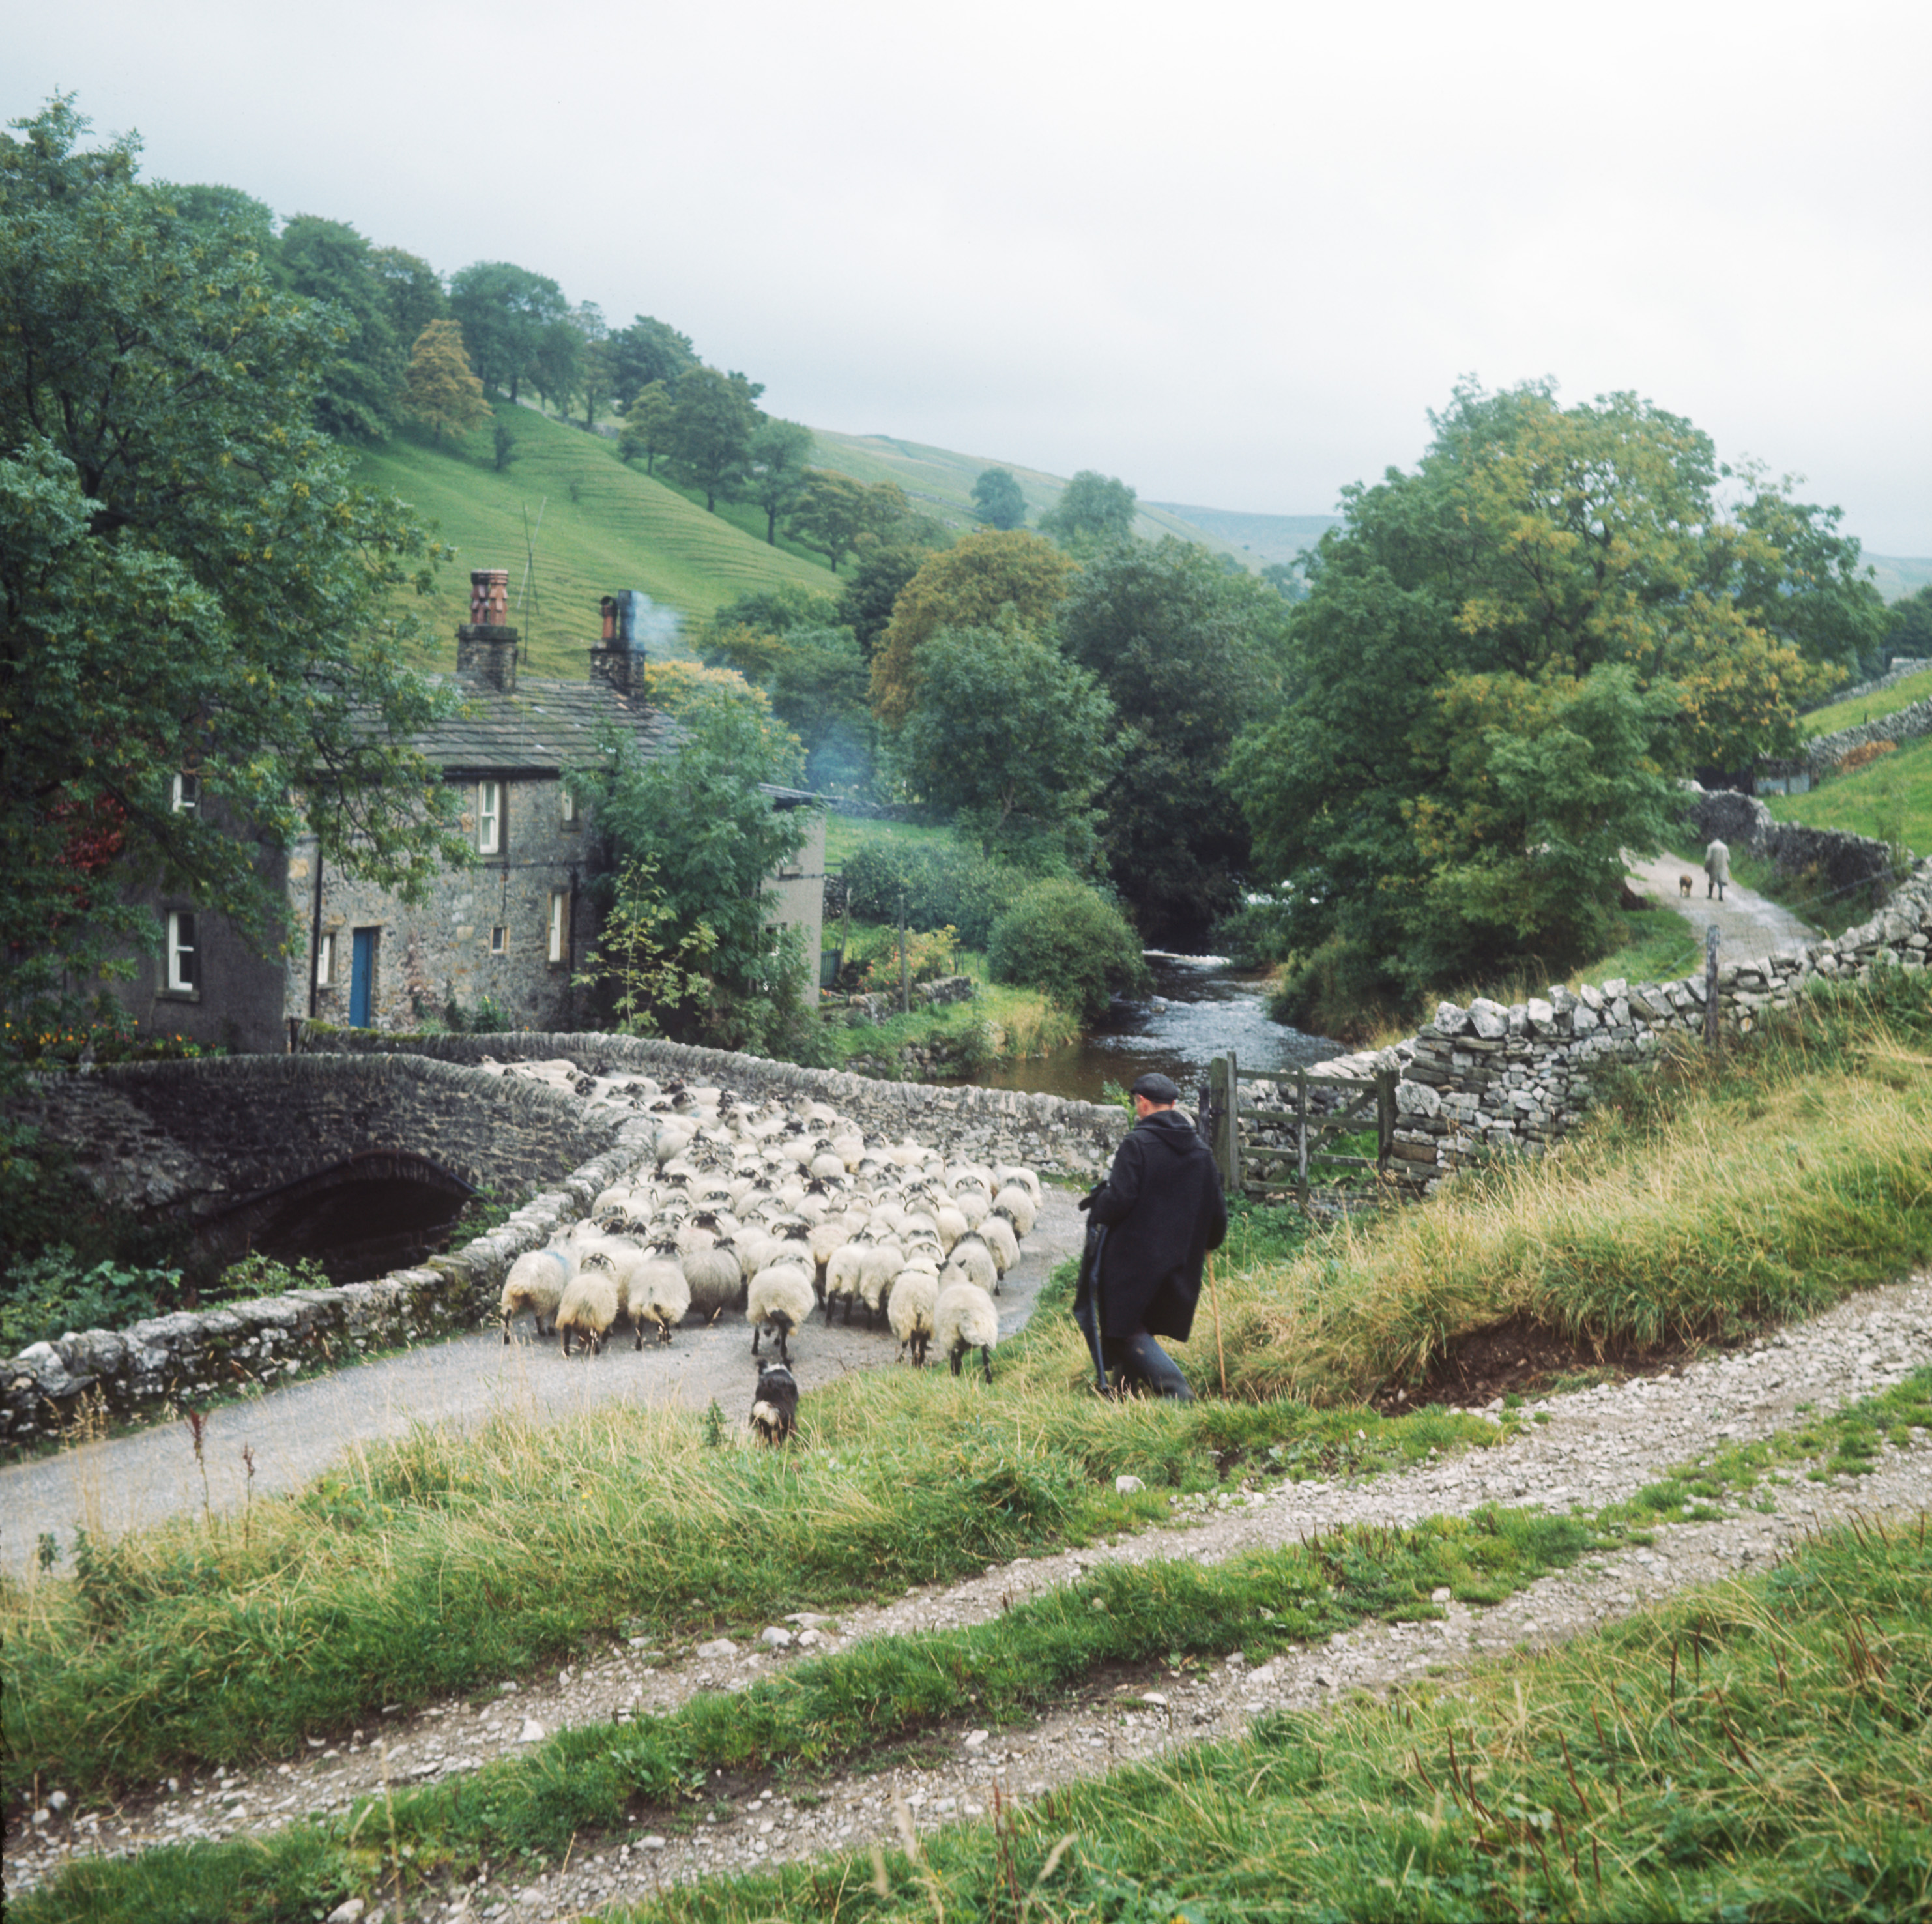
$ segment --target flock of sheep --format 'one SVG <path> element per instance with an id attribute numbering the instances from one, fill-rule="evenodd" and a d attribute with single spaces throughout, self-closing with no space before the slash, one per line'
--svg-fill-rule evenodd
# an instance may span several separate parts
<path id="1" fill-rule="evenodd" d="M 728 1091 L 670 1083 L 647 1103 L 656 1126 L 651 1152 L 629 1176 L 596 1197 L 589 1217 L 545 1247 L 518 1257 L 503 1286 L 500 1307 L 506 1344 L 513 1319 L 524 1311 L 560 1334 L 566 1356 L 575 1340 L 596 1354 L 618 1323 L 628 1322 L 640 1350 L 647 1325 L 665 1343 L 688 1314 L 713 1323 L 725 1310 L 742 1308 L 753 1328 L 752 1356 L 767 1334 L 775 1335 L 782 1368 L 762 1374 L 752 1427 L 774 1441 L 790 1433 L 796 1396 L 789 1375 L 789 1340 L 821 1304 L 828 1322 L 862 1310 L 871 1329 L 884 1319 L 915 1366 L 935 1346 L 959 1374 L 963 1357 L 976 1350 L 988 1382 L 998 1319 L 992 1298 L 1040 1208 L 1040 1183 L 1031 1169 L 952 1161 L 910 1140 L 884 1145 L 823 1103 L 746 1103 Z"/>

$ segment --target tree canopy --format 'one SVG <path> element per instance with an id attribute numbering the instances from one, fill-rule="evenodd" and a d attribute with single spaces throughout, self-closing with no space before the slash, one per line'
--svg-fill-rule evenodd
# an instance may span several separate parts
<path id="1" fill-rule="evenodd" d="M 1058 622 L 1066 654 L 1097 676 L 1120 714 L 1120 764 L 1103 794 L 1104 851 L 1114 884 L 1150 943 L 1200 940 L 1214 918 L 1238 906 L 1250 859 L 1250 830 L 1238 806 L 1220 785 L 1218 777 L 1240 730 L 1280 701 L 1288 610 L 1277 595 L 1244 573 L 1228 574 L 1205 549 L 1168 538 L 1156 544 L 1118 545 L 1090 560 L 1071 581 Z"/>
<path id="2" fill-rule="evenodd" d="M 415 341 L 406 369 L 398 411 L 440 438 L 460 438 L 490 416 L 482 385 L 471 369 L 458 323 L 452 319 L 429 322 Z"/>
<path id="3" fill-rule="evenodd" d="M 640 390 L 660 382 L 668 392 L 686 373 L 700 365 L 690 338 L 657 320 L 640 314 L 627 327 L 614 331 L 608 336 L 608 347 L 611 392 L 618 405 L 628 409 Z"/>
<path id="4" fill-rule="evenodd" d="M 916 691 L 915 659 L 920 649 L 940 629 L 995 626 L 1003 617 L 1029 626 L 1049 620 L 1065 593 L 1075 565 L 1048 543 L 1026 532 L 989 530 L 964 538 L 952 547 L 932 554 L 922 564 L 896 599 L 884 644 L 872 661 L 874 711 L 888 727 L 898 728 L 909 714 Z"/>
<path id="5" fill-rule="evenodd" d="M 1022 527 L 1026 518 L 1026 503 L 1019 485 L 1010 471 L 999 467 L 984 470 L 975 481 L 971 496 L 976 518 L 996 529 L 1009 531 Z"/>
<path id="6" fill-rule="evenodd" d="M 790 531 L 803 545 L 825 554 L 835 574 L 842 557 L 868 545 L 875 546 L 907 515 L 908 505 L 903 491 L 891 481 L 868 485 L 835 470 L 816 468 L 805 470 Z"/>
<path id="7" fill-rule="evenodd" d="M 556 281 L 508 262 L 482 262 L 460 269 L 451 279 L 448 298 L 452 311 L 460 323 L 476 371 L 487 389 L 501 389 L 514 402 L 519 397 L 520 384 L 532 376 L 548 327 L 564 318 L 567 305 Z"/>
<path id="8" fill-rule="evenodd" d="M 1310 594 L 1294 612 L 1287 707 L 1247 731 L 1232 758 L 1228 779 L 1253 825 L 1263 875 L 1280 887 L 1287 940 L 1358 1001 L 1416 995 L 1443 973 L 1564 962 L 1616 893 L 1611 863 L 1563 809 L 1564 786 L 1603 782 L 1599 814 L 1632 845 L 1642 845 L 1667 776 L 1700 767 L 1730 770 L 1794 746 L 1799 703 L 1826 688 L 1868 645 L 1875 618 L 1855 542 L 1836 533 L 1836 511 L 1804 506 L 1754 470 L 1733 474 L 1691 423 L 1628 394 L 1563 409 L 1541 383 L 1492 394 L 1460 386 L 1418 469 L 1344 490 L 1344 518 L 1309 558 Z M 1572 740 L 1586 725 L 1618 743 L 1621 772 L 1583 754 Z"/>
<path id="9" fill-rule="evenodd" d="M 1085 868 L 1094 848 L 1094 802 L 1114 767 L 1112 705 L 1094 674 L 1066 659 L 1049 636 L 1012 621 L 1004 625 L 939 629 L 917 655 L 915 698 L 895 743 L 893 761 L 920 798 L 958 812 L 959 827 L 994 853 L 1019 846 Z"/>
<path id="10" fill-rule="evenodd" d="M 1090 470 L 1082 470 L 1074 476 L 1054 506 L 1040 516 L 1040 530 L 1064 542 L 1085 548 L 1130 539 L 1136 510 L 1136 491 L 1125 482 Z"/>
<path id="11" fill-rule="evenodd" d="M 667 427 L 666 449 L 677 472 L 704 491 L 707 511 L 714 512 L 718 495 L 732 494 L 744 479 L 751 460 L 752 441 L 761 417 L 755 406 L 753 386 L 741 374 L 727 375 L 714 368 L 700 365 L 688 370 L 677 380 Z"/>
<path id="12" fill-rule="evenodd" d="M 157 878 L 274 944 L 286 934 L 286 905 L 255 865 L 259 852 L 313 827 L 329 860 L 411 894 L 466 846 L 448 827 L 440 774 L 406 744 L 434 710 L 430 690 L 407 666 L 421 632 L 398 604 L 427 546 L 401 504 L 352 485 L 346 460 L 314 428 L 312 405 L 339 345 L 338 311 L 276 290 L 248 224 L 191 222 L 138 177 L 134 140 L 84 151 L 85 122 L 60 98 L 0 142 L 0 997 L 16 1020 L 88 1000 L 117 950 L 154 932 L 126 895 L 131 881 Z M 172 806 L 172 776 L 198 775 L 203 810 Z"/>
<path id="13" fill-rule="evenodd" d="M 754 432 L 748 453 L 751 497 L 767 514 L 767 544 L 775 545 L 777 521 L 781 515 L 788 512 L 799 496 L 814 442 L 812 431 L 802 424 L 775 417 L 766 417 Z"/>

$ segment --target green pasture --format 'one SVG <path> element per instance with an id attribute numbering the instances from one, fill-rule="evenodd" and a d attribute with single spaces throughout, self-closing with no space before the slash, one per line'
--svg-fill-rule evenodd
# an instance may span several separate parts
<path id="1" fill-rule="evenodd" d="M 1840 701 L 1806 713 L 1802 720 L 1808 738 L 1828 734 L 1889 715 L 1932 696 L 1932 670 L 1927 670 L 1905 678 L 1892 688 L 1875 694 Z"/>
<path id="2" fill-rule="evenodd" d="M 1901 746 L 1851 774 L 1830 778 L 1804 795 L 1766 797 L 1766 805 L 1775 819 L 1848 831 L 1906 848 L 1920 855 L 1932 851 L 1932 736 Z"/>
<path id="3" fill-rule="evenodd" d="M 467 619 L 470 569 L 494 566 L 509 569 L 511 616 L 528 641 L 532 674 L 574 680 L 588 672 L 584 651 L 596 639 L 599 597 L 623 588 L 640 589 L 689 621 L 703 620 L 721 604 L 746 592 L 793 585 L 832 593 L 836 585 L 825 566 L 767 545 L 739 526 L 619 460 L 614 443 L 548 419 L 533 410 L 499 402 L 495 414 L 515 436 L 516 459 L 501 473 L 494 467 L 490 424 L 445 449 L 400 436 L 357 455 L 359 479 L 399 495 L 457 551 L 453 564 L 440 569 L 432 606 L 437 663 L 453 662 L 453 627 Z M 526 588 L 526 515 L 536 555 L 533 576 Z"/>

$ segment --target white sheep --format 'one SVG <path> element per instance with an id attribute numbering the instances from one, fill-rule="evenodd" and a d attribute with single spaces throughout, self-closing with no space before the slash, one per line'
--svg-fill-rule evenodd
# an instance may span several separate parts
<path id="1" fill-rule="evenodd" d="M 899 1340 L 899 1358 L 905 1358 L 910 1349 L 912 1364 L 922 1368 L 934 1331 L 934 1314 L 939 1291 L 939 1278 L 929 1270 L 922 1267 L 903 1269 L 892 1286 L 888 1310 L 890 1328 Z"/>
<path id="2" fill-rule="evenodd" d="M 964 1214 L 949 1202 L 941 1202 L 932 1211 L 943 1247 L 950 1250 L 968 1231 L 969 1226 Z"/>
<path id="3" fill-rule="evenodd" d="M 1014 1182 L 1002 1188 L 994 1198 L 994 1211 L 1004 1213 L 1012 1220 L 1017 1235 L 1022 1238 L 1030 1232 L 1038 1213 L 1037 1200 L 1024 1186 Z"/>
<path id="4" fill-rule="evenodd" d="M 948 1267 L 960 1270 L 967 1278 L 990 1294 L 998 1293 L 1000 1273 L 992 1250 L 981 1237 L 975 1234 L 961 1238 L 950 1253 Z"/>
<path id="5" fill-rule="evenodd" d="M 868 1327 L 876 1328 L 881 1310 L 886 1306 L 895 1277 L 905 1265 L 908 1251 L 896 1238 L 886 1238 L 866 1247 L 859 1291 L 868 1312 Z"/>
<path id="6" fill-rule="evenodd" d="M 554 1332 L 557 1309 L 574 1267 L 573 1255 L 553 1247 L 526 1252 L 516 1258 L 506 1277 L 499 1304 L 506 1346 L 510 1343 L 510 1325 L 514 1316 L 526 1309 L 533 1313 L 538 1336 Z M 550 1318 L 550 1331 L 544 1329 L 545 1316 Z"/>
<path id="7" fill-rule="evenodd" d="M 570 1355 L 572 1334 L 576 1332 L 592 1354 L 601 1353 L 607 1334 L 622 1313 L 616 1277 L 610 1269 L 598 1265 L 580 1268 L 566 1286 L 556 1315 L 554 1326 L 562 1335 L 562 1355 Z"/>
<path id="8" fill-rule="evenodd" d="M 849 1240 L 832 1251 L 825 1268 L 824 1304 L 826 1322 L 830 1323 L 836 1306 L 843 1305 L 846 1323 L 850 1324 L 853 1303 L 860 1295 L 868 1245 L 859 1241 Z"/>
<path id="9" fill-rule="evenodd" d="M 688 1287 L 688 1305 L 706 1317 L 708 1327 L 726 1309 L 734 1307 L 744 1295 L 748 1282 L 735 1244 L 726 1240 L 709 1248 L 686 1252 L 681 1258 L 681 1274 Z"/>
<path id="10" fill-rule="evenodd" d="M 816 1302 L 809 1269 L 797 1262 L 778 1262 L 758 1272 L 748 1285 L 746 1314 L 754 1328 L 753 1356 L 758 1355 L 760 1339 L 767 1325 L 776 1332 L 781 1360 L 789 1365 L 788 1335 L 803 1326 Z"/>
<path id="11" fill-rule="evenodd" d="M 990 1295 L 975 1283 L 956 1280 L 939 1292 L 934 1313 L 934 1342 L 949 1355 L 953 1375 L 960 1374 L 962 1356 L 970 1349 L 977 1349 L 981 1354 L 986 1380 L 992 1382 L 991 1352 L 998 1340 L 998 1313 Z"/>
<path id="12" fill-rule="evenodd" d="M 1018 1233 L 1012 1218 L 997 1207 L 988 1213 L 978 1226 L 977 1233 L 992 1253 L 1001 1276 L 1018 1260 Z"/>
<path id="13" fill-rule="evenodd" d="M 632 1271 L 628 1308 L 637 1331 L 637 1348 L 642 1349 L 644 1325 L 647 1319 L 657 1325 L 662 1344 L 670 1344 L 673 1331 L 692 1307 L 694 1291 L 687 1277 L 685 1263 L 659 1247 Z M 706 1256 L 715 1256 L 716 1251 L 706 1251 Z M 736 1262 L 730 1265 L 735 1275 Z"/>

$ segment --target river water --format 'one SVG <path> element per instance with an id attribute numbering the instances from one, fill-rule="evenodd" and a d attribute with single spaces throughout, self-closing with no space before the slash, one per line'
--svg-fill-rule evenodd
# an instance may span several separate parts
<path id="1" fill-rule="evenodd" d="M 1116 1000 L 1108 1018 L 1073 1044 L 1043 1058 L 1012 1063 L 975 1078 L 983 1085 L 1048 1093 L 1096 1102 L 1104 1100 L 1103 1085 L 1110 1081 L 1125 1088 L 1144 1073 L 1156 1070 L 1172 1076 L 1191 1103 L 1211 1056 L 1232 1049 L 1244 1069 L 1281 1069 L 1327 1060 L 1344 1052 L 1342 1043 L 1309 1035 L 1270 1019 L 1265 1010 L 1265 973 L 1237 971 L 1222 958 L 1148 951 L 1146 959 L 1156 980 L 1155 994 L 1144 1002 Z"/>

